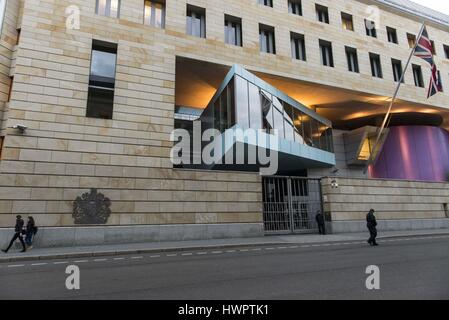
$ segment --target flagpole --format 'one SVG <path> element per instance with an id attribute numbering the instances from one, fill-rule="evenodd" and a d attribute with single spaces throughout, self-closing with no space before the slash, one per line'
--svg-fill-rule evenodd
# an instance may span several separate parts
<path id="1" fill-rule="evenodd" d="M 377 136 L 376 141 L 373 148 L 364 170 L 364 174 L 366 174 L 370 165 L 374 161 L 373 156 L 375 153 L 377 146 L 379 145 L 382 134 L 385 129 L 389 119 L 394 104 L 399 92 L 401 86 L 404 80 L 405 74 L 409 66 L 413 56 L 415 54 L 418 43 L 424 31 L 425 26 L 425 22 L 424 22 L 419 33 L 414 46 L 407 61 L 407 63 L 402 73 L 397 86 L 395 90 L 394 94 L 390 102 L 389 107 L 384 119 L 381 127 Z"/>

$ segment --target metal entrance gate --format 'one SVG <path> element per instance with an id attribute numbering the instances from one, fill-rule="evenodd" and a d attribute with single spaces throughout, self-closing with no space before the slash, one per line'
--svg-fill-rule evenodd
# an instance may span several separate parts
<path id="1" fill-rule="evenodd" d="M 266 233 L 294 233 L 309 232 L 318 228 L 315 218 L 318 210 L 322 210 L 322 203 L 321 184 L 320 179 L 315 179 L 291 177 L 265 177 L 263 180 L 263 196 L 264 224 Z"/>

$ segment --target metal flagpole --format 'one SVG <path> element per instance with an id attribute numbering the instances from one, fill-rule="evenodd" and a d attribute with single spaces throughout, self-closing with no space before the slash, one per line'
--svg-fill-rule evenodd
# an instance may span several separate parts
<path id="1" fill-rule="evenodd" d="M 382 134 L 385 129 L 389 119 L 393 106 L 398 95 L 399 91 L 404 79 L 405 74 L 410 64 L 412 58 L 415 53 L 419 41 L 424 31 L 425 25 L 425 21 L 422 26 L 418 36 L 415 44 L 408 59 L 405 67 L 400 78 L 391 101 L 390 102 L 389 107 L 384 119 L 381 127 L 377 136 L 376 141 L 366 165 L 364 172 L 366 174 L 370 165 L 374 161 L 373 156 L 380 141 Z"/>

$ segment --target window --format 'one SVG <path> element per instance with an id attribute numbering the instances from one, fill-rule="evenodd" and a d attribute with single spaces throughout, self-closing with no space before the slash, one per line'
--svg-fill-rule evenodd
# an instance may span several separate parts
<path id="1" fill-rule="evenodd" d="M 291 35 L 291 44 L 292 58 L 299 60 L 306 61 L 306 55 L 305 42 L 304 35 L 298 34 L 292 32 Z"/>
<path id="2" fill-rule="evenodd" d="M 10 102 L 11 100 L 12 92 L 14 81 L 14 76 L 11 76 L 10 79 L 10 84 L 7 98 L 7 102 Z"/>
<path id="3" fill-rule="evenodd" d="M 357 49 L 349 47 L 345 47 L 346 54 L 348 66 L 348 70 L 351 72 L 359 73 L 359 67 L 358 62 Z"/>
<path id="4" fill-rule="evenodd" d="M 387 32 L 388 40 L 391 44 L 392 43 L 398 44 L 398 40 L 397 33 L 396 29 L 388 27 L 387 28 Z"/>
<path id="5" fill-rule="evenodd" d="M 302 16 L 302 1 L 300 0 L 289 0 L 288 3 L 289 9 L 289 13 L 291 13 L 297 15 Z"/>
<path id="6" fill-rule="evenodd" d="M 317 4 L 316 7 L 316 13 L 318 21 L 328 24 L 329 24 L 329 17 L 328 8 Z"/>
<path id="7" fill-rule="evenodd" d="M 112 119 L 113 111 L 115 80 L 116 67 L 117 45 L 115 44 L 97 40 L 93 40 L 92 47 L 92 53 L 89 83 L 87 109 L 86 116 L 94 118 Z"/>
<path id="8" fill-rule="evenodd" d="M 354 31 L 353 18 L 353 16 L 349 14 L 345 13 L 341 13 L 341 16 L 343 29 L 347 30 Z"/>
<path id="9" fill-rule="evenodd" d="M 319 40 L 319 43 L 321 55 L 321 59 L 322 65 L 332 67 L 334 67 L 333 56 L 332 47 L 332 43 L 327 41 L 321 40 Z"/>
<path id="10" fill-rule="evenodd" d="M 0 34 L 2 33 L 3 25 L 4 18 L 6 9 L 6 1 L 8 0 L 0 0 Z"/>
<path id="11" fill-rule="evenodd" d="M 416 36 L 412 34 L 408 33 L 407 32 L 407 37 L 409 46 L 410 48 L 414 48 L 416 44 Z"/>
<path id="12" fill-rule="evenodd" d="M 190 35 L 203 38 L 206 38 L 206 14 L 205 9 L 198 7 L 187 5 L 187 34 Z"/>
<path id="13" fill-rule="evenodd" d="M 392 59 L 392 64 L 394 80 L 395 82 L 399 82 L 401 79 L 403 71 L 402 68 L 402 63 L 400 60 Z M 402 82 L 404 82 L 404 79 L 402 79 Z"/>
<path id="14" fill-rule="evenodd" d="M 449 46 L 445 45 L 444 46 L 443 45 L 446 59 L 449 59 Z"/>
<path id="15" fill-rule="evenodd" d="M 259 2 L 259 4 L 266 6 L 273 7 L 273 3 L 272 0 L 258 0 Z"/>
<path id="16" fill-rule="evenodd" d="M 103 16 L 114 18 L 118 18 L 119 16 L 120 4 L 120 0 L 97 0 L 96 10 L 96 14 Z"/>
<path id="17" fill-rule="evenodd" d="M 225 18 L 225 26 L 224 24 L 225 30 L 225 41 L 226 43 L 238 46 L 242 46 L 242 26 L 241 28 L 242 23 L 240 18 L 238 18 L 226 15 Z"/>
<path id="18" fill-rule="evenodd" d="M 423 88 L 424 86 L 423 76 L 421 66 L 417 65 L 412 65 L 414 78 L 415 86 Z"/>
<path id="19" fill-rule="evenodd" d="M 365 19 L 365 23 L 366 31 L 367 36 L 374 37 L 372 38 L 377 38 L 377 31 L 376 26 L 374 21 L 368 20 Z"/>
<path id="20" fill-rule="evenodd" d="M 383 78 L 381 63 L 380 55 L 372 53 L 369 54 L 371 67 L 372 75 L 374 77 L 379 78 Z"/>
<path id="21" fill-rule="evenodd" d="M 165 26 L 165 0 L 159 0 L 157 1 L 153 0 L 144 0 L 144 24 L 147 25 L 163 29 Z"/>
<path id="22" fill-rule="evenodd" d="M 263 52 L 274 54 L 276 53 L 275 42 L 274 27 L 267 26 L 265 25 L 259 24 L 260 45 L 260 49 L 262 53 Z"/>

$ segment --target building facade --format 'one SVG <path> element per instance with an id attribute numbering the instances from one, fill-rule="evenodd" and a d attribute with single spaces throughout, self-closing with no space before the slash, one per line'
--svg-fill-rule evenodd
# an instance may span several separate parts
<path id="1" fill-rule="evenodd" d="M 290 171 L 289 175 L 321 178 L 327 176 L 349 179 L 367 179 L 363 171 L 370 145 L 424 20 L 435 47 L 435 61 L 441 73 L 444 91 L 428 100 L 426 88 L 431 73 L 424 61 L 413 58 L 400 92 L 391 126 L 405 127 L 384 143 L 394 149 L 394 138 L 401 148 L 416 150 L 400 141 L 402 132 L 431 136 L 434 154 L 415 170 L 412 166 L 396 177 L 395 160 L 386 160 L 370 172 L 373 178 L 443 181 L 449 170 L 443 159 L 448 159 L 449 97 L 449 18 L 406 1 L 322 0 L 231 0 L 227 1 L 209 0 L 0 0 L 2 30 L 0 42 L 0 95 L 2 150 L 0 168 L 0 227 L 6 228 L 13 224 L 16 214 L 33 215 L 42 229 L 47 242 L 85 243 L 251 236 L 264 234 L 263 178 L 255 172 L 175 167 L 170 159 L 172 130 L 200 117 L 232 67 L 237 64 L 333 125 L 332 153 L 337 161 L 326 168 L 312 166 Z M 446 219 L 448 188 L 440 188 L 431 216 L 425 207 L 403 207 L 410 195 L 395 200 L 401 206 L 388 208 L 388 219 Z M 333 220 L 356 221 L 375 199 L 351 210 L 335 209 L 329 201 L 340 201 L 332 188 L 324 185 L 324 208 Z M 89 223 L 89 215 L 100 207 L 105 213 L 104 226 Z M 410 165 L 409 151 L 404 150 L 394 159 Z M 431 163 L 432 173 L 413 174 Z M 109 199 L 97 204 L 98 192 Z M 428 131 L 412 130 L 415 126 L 431 127 Z M 427 147 L 424 137 L 421 148 Z"/>

